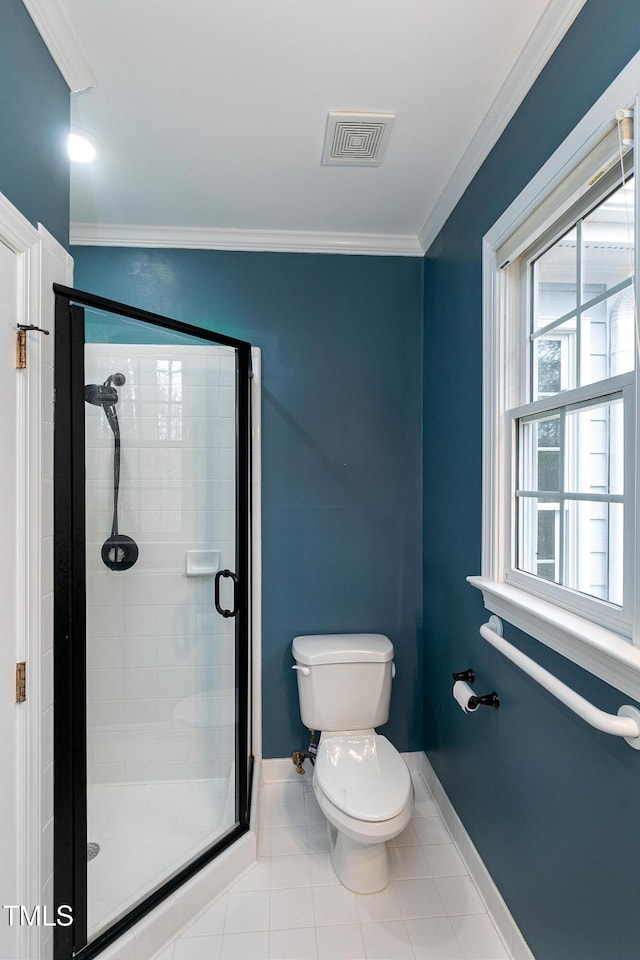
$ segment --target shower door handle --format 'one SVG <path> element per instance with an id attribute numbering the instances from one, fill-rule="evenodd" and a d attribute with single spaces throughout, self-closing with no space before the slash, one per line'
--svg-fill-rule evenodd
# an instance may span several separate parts
<path id="1" fill-rule="evenodd" d="M 226 618 L 237 616 L 238 610 L 236 595 L 237 591 L 238 579 L 236 574 L 227 569 L 216 572 L 214 583 L 214 600 L 216 609 L 219 614 Z M 220 602 L 220 582 L 223 577 L 232 579 L 233 583 L 233 609 L 229 610 L 221 607 Z"/>

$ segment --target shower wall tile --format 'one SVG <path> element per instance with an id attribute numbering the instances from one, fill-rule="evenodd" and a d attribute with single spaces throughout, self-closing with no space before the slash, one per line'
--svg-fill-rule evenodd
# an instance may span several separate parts
<path id="1" fill-rule="evenodd" d="M 133 636 L 127 637 L 126 646 L 126 656 L 122 665 L 128 669 L 133 668 L 146 668 L 155 667 L 157 663 L 157 639 L 154 637 L 146 637 Z"/>
<path id="2" fill-rule="evenodd" d="M 142 572 L 132 569 L 127 575 L 125 603 L 129 607 L 132 598 L 135 598 L 135 606 L 141 605 L 154 604 L 158 602 L 158 591 L 156 587 L 156 576 L 154 572 L 150 571 L 146 571 Z"/>
<path id="3" fill-rule="evenodd" d="M 90 344 L 86 353 L 86 382 L 102 382 L 117 369 L 126 375 L 126 384 L 119 389 L 118 417 L 122 441 L 121 481 L 118 507 L 119 531 L 135 538 L 140 552 L 136 567 L 123 573 L 106 570 L 99 554 L 111 528 L 113 501 L 113 436 L 100 407 L 87 407 L 87 582 L 89 781 L 95 783 L 228 776 L 234 752 L 234 624 L 217 616 L 213 607 L 213 576 L 185 577 L 187 550 L 204 549 L 219 550 L 219 567 L 235 567 L 235 359 L 225 348 L 168 347 Z"/>
<path id="4" fill-rule="evenodd" d="M 119 783 L 125 781 L 125 765 L 123 761 L 116 763 L 95 763 L 88 767 L 88 774 L 89 782 L 93 784 L 101 783 L 106 784 Z"/>
<path id="5" fill-rule="evenodd" d="M 157 662 L 158 667 L 198 666 L 208 664 L 211 653 L 205 640 L 197 636 L 187 637 L 160 636 L 155 639 Z"/>
<path id="6" fill-rule="evenodd" d="M 196 668 L 186 667 L 181 667 L 176 669 L 158 669 L 157 674 L 157 693 L 159 697 L 165 699 L 169 698 L 177 700 L 187 698 L 199 689 L 198 679 L 200 675 Z"/>
<path id="7" fill-rule="evenodd" d="M 158 758 L 157 753 L 158 746 L 156 737 L 146 738 L 135 737 L 128 740 L 125 746 L 125 760 L 127 763 L 140 761 L 142 763 L 157 763 Z"/>
<path id="8" fill-rule="evenodd" d="M 99 559 L 100 550 L 102 544 L 97 541 L 91 544 L 87 543 L 87 553 L 95 562 L 91 564 L 91 576 L 87 578 L 87 603 L 90 608 L 103 605 L 111 608 L 123 606 L 125 591 L 125 582 L 120 578 L 114 576 L 107 570 Z"/>
<path id="9" fill-rule="evenodd" d="M 91 735 L 96 729 L 105 728 L 117 728 L 122 726 L 123 718 L 125 715 L 125 704 L 124 700 L 100 700 L 96 699 L 91 702 L 88 721 Z"/>
<path id="10" fill-rule="evenodd" d="M 189 767 L 186 760 L 171 760 L 166 758 L 159 759 L 157 765 L 157 775 L 158 779 L 163 781 L 180 780 L 187 780 L 189 776 Z"/>
<path id="11" fill-rule="evenodd" d="M 148 637 L 156 635 L 158 627 L 158 613 L 156 605 L 141 605 L 127 603 L 123 610 L 124 628 L 123 632 L 128 641 L 129 638 Z"/>
<path id="12" fill-rule="evenodd" d="M 202 759 L 195 761 L 189 761 L 187 765 L 188 773 L 187 779 L 203 780 L 209 778 L 224 780 L 228 780 L 233 763 L 228 757 L 221 760 Z"/>
<path id="13" fill-rule="evenodd" d="M 107 764 L 119 763 L 122 757 L 122 744 L 110 734 L 103 731 L 96 731 L 92 738 L 92 763 Z"/>
<path id="14" fill-rule="evenodd" d="M 89 678 L 89 687 L 88 694 L 94 700 L 123 700 L 125 692 L 125 672 L 120 668 L 114 668 L 112 669 L 95 669 L 90 671 Z"/>
<path id="15" fill-rule="evenodd" d="M 223 417 L 233 418 L 235 414 L 235 405 L 236 401 L 235 396 L 235 388 L 232 386 L 225 386 L 221 385 L 220 390 L 220 416 Z"/>
<path id="16" fill-rule="evenodd" d="M 110 641 L 116 638 L 124 638 L 124 608 L 119 605 L 112 605 L 106 606 L 101 604 L 92 606 L 87 604 L 87 636 L 93 639 Z M 90 571 L 87 571 L 87 580 L 90 580 Z"/>
<path id="17" fill-rule="evenodd" d="M 160 708 L 159 701 L 155 698 L 146 700 L 139 697 L 134 698 L 136 699 L 128 700 L 125 705 L 125 723 L 128 730 L 132 726 L 149 724 L 154 725 L 158 724 L 160 717 Z"/>
<path id="18" fill-rule="evenodd" d="M 155 759 L 145 760 L 136 759 L 130 762 L 125 762 L 124 767 L 124 774 L 122 778 L 125 782 L 148 782 L 158 779 L 157 768 L 157 763 Z"/>
<path id="19" fill-rule="evenodd" d="M 124 696 L 127 701 L 134 701 L 154 699 L 159 695 L 159 688 L 157 670 L 153 668 L 127 668 L 124 672 Z"/>

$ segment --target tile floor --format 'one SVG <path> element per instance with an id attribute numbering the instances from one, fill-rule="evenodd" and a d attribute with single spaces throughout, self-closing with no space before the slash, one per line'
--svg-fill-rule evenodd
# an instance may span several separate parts
<path id="1" fill-rule="evenodd" d="M 262 786 L 258 838 L 258 863 L 198 917 L 155 960 L 397 960 L 510 960 L 511 955 L 501 938 L 438 812 L 422 777 L 415 775 L 416 802 L 413 819 L 403 833 L 390 845 L 392 880 L 385 892 L 369 896 L 354 895 L 339 884 L 329 860 L 326 826 L 313 794 L 309 772 L 298 782 L 267 783 Z"/>

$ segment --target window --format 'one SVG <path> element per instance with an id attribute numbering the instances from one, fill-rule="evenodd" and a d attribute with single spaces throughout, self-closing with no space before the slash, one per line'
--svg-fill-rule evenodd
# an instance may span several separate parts
<path id="1" fill-rule="evenodd" d="M 633 543 L 633 518 L 624 503 L 625 462 L 633 456 L 633 441 L 625 443 L 625 424 L 634 417 L 634 185 L 629 155 L 612 169 L 606 184 L 588 192 L 556 224 L 509 265 L 507 283 L 518 290 L 511 319 L 526 365 L 514 392 L 518 397 L 518 407 L 506 410 L 507 429 L 512 436 L 514 485 L 511 553 L 504 579 L 630 635 L 631 618 L 624 588 L 624 542 Z"/>
<path id="2" fill-rule="evenodd" d="M 483 542 L 482 574 L 468 580 L 482 591 L 487 608 L 629 694 L 640 700 L 640 626 L 636 609 L 637 581 L 640 557 L 636 385 L 638 334 L 635 296 L 637 191 L 634 173 L 633 112 L 640 87 L 640 58 L 636 58 L 484 238 L 484 333 Z"/>

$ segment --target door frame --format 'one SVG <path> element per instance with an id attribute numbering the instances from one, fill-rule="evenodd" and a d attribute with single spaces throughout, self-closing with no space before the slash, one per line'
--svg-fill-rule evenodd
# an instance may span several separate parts
<path id="1" fill-rule="evenodd" d="M 24 906 L 37 922 L 16 924 L 16 956 L 22 960 L 45 955 L 51 936 L 50 924 L 54 922 L 51 878 L 53 867 L 53 754 L 52 731 L 53 692 L 52 537 L 53 494 L 53 301 L 50 293 L 53 282 L 72 282 L 72 258 L 41 224 L 36 228 L 0 193 L 0 241 L 15 254 L 18 277 L 18 296 L 16 326 L 20 324 L 49 330 L 48 336 L 36 331 L 27 331 L 27 366 L 16 370 L 16 503 L 2 503 L 2 509 L 10 510 L 16 522 L 16 662 L 23 661 L 27 664 L 26 701 L 16 705 L 15 737 L 3 737 L 3 749 L 16 750 L 16 821 L 15 905 Z M 6 358 L 6 370 L 13 360 Z M 3 909 L 2 923 L 8 919 Z"/>
<path id="2" fill-rule="evenodd" d="M 54 927 L 54 960 L 89 960 L 113 942 L 250 829 L 250 784 L 252 768 L 252 730 L 250 712 L 251 652 L 251 495 L 252 485 L 251 462 L 251 346 L 248 342 L 55 283 L 56 303 L 56 415 L 55 474 L 57 485 L 54 532 L 56 543 L 55 588 L 56 597 L 54 630 L 55 640 L 55 780 L 54 909 L 72 903 L 74 910 L 74 925 Z M 236 826 L 87 944 L 86 865 L 86 658 L 84 470 L 84 310 L 84 306 L 145 322 L 151 325 L 236 349 L 237 367 L 236 427 L 237 433 L 236 543 L 237 603 L 239 610 L 236 627 Z M 74 653 L 80 638 L 83 650 Z"/>

